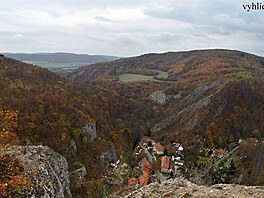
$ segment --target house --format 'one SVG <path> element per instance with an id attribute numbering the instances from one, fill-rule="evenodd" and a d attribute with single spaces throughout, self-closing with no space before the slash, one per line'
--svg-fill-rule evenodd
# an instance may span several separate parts
<path id="1" fill-rule="evenodd" d="M 172 156 L 171 159 L 171 161 L 174 161 L 176 159 L 175 156 Z"/>
<path id="2" fill-rule="evenodd" d="M 150 173 L 151 169 L 150 167 L 143 167 L 143 172 L 145 172 Z"/>
<path id="3" fill-rule="evenodd" d="M 179 160 L 181 160 L 181 158 L 182 157 L 178 156 L 174 159 Z"/>
<path id="4" fill-rule="evenodd" d="M 156 141 L 151 139 L 149 141 L 153 147 L 156 143 Z"/>
<path id="5" fill-rule="evenodd" d="M 136 156 L 137 155 L 138 155 L 140 151 L 141 150 L 142 150 L 141 146 L 137 146 L 134 151 Z"/>
<path id="6" fill-rule="evenodd" d="M 220 158 L 224 156 L 226 152 L 225 150 L 221 149 L 220 148 L 217 152 L 218 157 L 220 157 Z"/>
<path id="7" fill-rule="evenodd" d="M 151 167 L 149 162 L 145 156 L 140 162 L 142 166 L 143 167 L 150 168 Z"/>
<path id="8" fill-rule="evenodd" d="M 223 155 L 227 152 L 225 150 L 221 149 L 219 149 L 219 154 L 221 155 Z"/>
<path id="9" fill-rule="evenodd" d="M 143 144 L 143 147 L 147 147 L 148 145 L 145 141 Z"/>
<path id="10" fill-rule="evenodd" d="M 181 146 L 181 144 L 176 142 L 174 142 L 172 143 L 175 148 L 177 148 Z"/>
<path id="11" fill-rule="evenodd" d="M 158 155 L 163 155 L 164 153 L 165 147 L 159 143 L 156 143 L 154 146 L 154 150 L 157 154 Z"/>
<path id="12" fill-rule="evenodd" d="M 184 150 L 182 146 L 179 146 L 178 151 L 183 151 Z"/>
<path id="13" fill-rule="evenodd" d="M 177 160 L 176 158 L 175 163 L 175 165 L 182 166 L 183 166 L 184 162 L 183 160 Z"/>
<path id="14" fill-rule="evenodd" d="M 163 156 L 161 159 L 161 172 L 163 173 L 167 173 L 168 172 L 170 160 L 168 159 L 171 159 L 167 156 Z"/>
<path id="15" fill-rule="evenodd" d="M 143 173 L 139 178 L 139 183 L 140 187 L 142 187 L 146 185 L 147 185 L 147 184 L 149 177 L 149 173 L 147 172 L 143 172 Z"/>

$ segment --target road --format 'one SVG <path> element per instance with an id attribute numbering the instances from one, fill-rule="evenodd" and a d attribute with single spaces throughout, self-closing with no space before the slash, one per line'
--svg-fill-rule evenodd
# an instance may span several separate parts
<path id="1" fill-rule="evenodd" d="M 232 155 L 239 149 L 240 145 L 237 146 L 232 149 L 226 154 L 221 158 L 214 163 L 215 166 L 216 164 L 216 166 L 220 164 L 220 163 L 228 158 Z"/>
<path id="2" fill-rule="evenodd" d="M 217 166 L 218 165 L 223 161 L 230 157 L 232 155 L 239 149 L 240 145 L 237 146 L 232 149 L 226 154 L 221 158 L 214 162 L 214 164 L 209 168 L 205 171 L 204 172 L 202 176 L 204 176 L 208 174 L 211 170 L 213 167 L 213 166 Z"/>

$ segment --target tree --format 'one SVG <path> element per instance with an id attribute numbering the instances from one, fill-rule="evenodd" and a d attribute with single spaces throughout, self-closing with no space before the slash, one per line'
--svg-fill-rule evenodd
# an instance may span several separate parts
<path id="1" fill-rule="evenodd" d="M 160 165 L 156 160 L 152 160 L 154 161 L 151 161 L 150 165 L 151 165 L 152 170 L 155 172 L 159 170 L 160 169 Z"/>
<path id="2" fill-rule="evenodd" d="M 206 129 L 205 136 L 207 147 L 211 149 L 212 148 L 214 147 L 214 143 L 212 135 L 212 132 L 208 129 Z"/>

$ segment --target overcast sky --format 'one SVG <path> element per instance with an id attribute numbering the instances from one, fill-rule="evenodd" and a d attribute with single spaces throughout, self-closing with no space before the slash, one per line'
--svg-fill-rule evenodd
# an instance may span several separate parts
<path id="1" fill-rule="evenodd" d="M 212 48 L 221 48 L 236 49 L 253 53 L 264 56 L 264 11 L 254 11 L 246 12 L 242 5 L 253 1 L 241 0 L 130 0 L 98 0 L 94 1 L 88 0 L 1 0 L 0 5 L 0 51 L 5 52 L 54 52 L 58 51 L 69 52 L 95 54 L 104 54 L 122 56 L 132 56 L 152 52 L 179 51 L 186 50 Z"/>

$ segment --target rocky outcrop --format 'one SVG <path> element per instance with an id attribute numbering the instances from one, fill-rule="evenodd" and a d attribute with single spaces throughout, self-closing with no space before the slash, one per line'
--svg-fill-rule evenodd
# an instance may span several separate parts
<path id="1" fill-rule="evenodd" d="M 156 91 L 150 94 L 148 98 L 153 101 L 158 102 L 156 103 L 162 104 L 166 103 L 166 98 L 167 100 L 166 94 L 165 94 L 161 91 L 157 90 L 159 91 Z"/>
<path id="2" fill-rule="evenodd" d="M 227 83 L 227 80 L 220 83 L 217 81 L 215 81 L 210 84 L 201 86 L 193 90 L 193 91 L 183 98 L 184 102 L 187 106 L 181 110 L 157 123 L 149 130 L 152 132 L 158 132 L 167 128 L 171 126 L 171 125 L 175 125 L 180 126 L 182 132 L 190 131 L 194 130 L 195 126 L 199 123 L 206 117 L 208 116 L 210 110 L 209 106 L 214 99 L 217 98 L 220 93 Z M 223 110 L 224 106 L 220 106 L 215 116 L 219 114 L 219 112 Z M 181 98 L 181 93 L 180 96 Z"/>
<path id="3" fill-rule="evenodd" d="M 148 99 L 158 103 L 160 104 L 164 104 L 170 99 L 174 97 L 171 95 L 167 95 L 162 91 L 158 90 L 154 92 L 149 95 Z"/>
<path id="4" fill-rule="evenodd" d="M 90 138 L 92 140 L 93 140 L 97 137 L 96 124 L 97 123 L 88 123 L 84 126 L 83 127 L 81 133 L 83 135 Z"/>
<path id="5" fill-rule="evenodd" d="M 118 159 L 116 155 L 116 151 L 114 145 L 111 143 L 105 151 L 101 153 L 100 157 L 100 161 L 101 165 L 103 168 L 104 169 L 108 168 L 109 164 L 112 162 L 116 162 Z"/>
<path id="6" fill-rule="evenodd" d="M 28 173 L 34 172 L 34 178 L 40 190 L 34 195 L 31 197 L 56 198 L 71 198 L 69 174 L 68 173 L 68 165 L 66 160 L 63 156 L 46 146 L 15 146 L 9 148 L 5 153 L 12 156 L 16 159 L 22 164 L 23 164 L 25 168 Z"/>
<path id="7" fill-rule="evenodd" d="M 195 101 L 193 100 L 198 99 L 208 92 L 212 90 L 216 87 L 220 85 L 220 81 L 214 81 L 208 84 L 204 84 L 196 88 L 189 93 L 184 99 L 186 101 Z M 221 82 L 222 85 L 227 83 L 225 82 Z"/>
<path id="8" fill-rule="evenodd" d="M 141 197 L 148 198 L 184 198 L 188 197 L 189 198 L 224 198 L 228 197 L 245 198 L 251 198 L 255 197 L 260 198 L 264 197 L 264 187 L 254 186 L 246 186 L 226 184 L 219 184 L 208 187 L 204 186 L 199 186 L 188 181 L 181 179 L 175 180 L 170 180 L 163 184 L 154 183 L 147 186 L 139 189 L 125 196 L 123 195 L 113 196 L 111 197 L 117 198 L 121 197 L 132 198 L 143 198 Z"/>
<path id="9" fill-rule="evenodd" d="M 68 145 L 66 149 L 67 152 L 65 156 L 74 157 L 78 156 L 77 155 L 77 147 L 75 141 L 71 140 Z"/>

